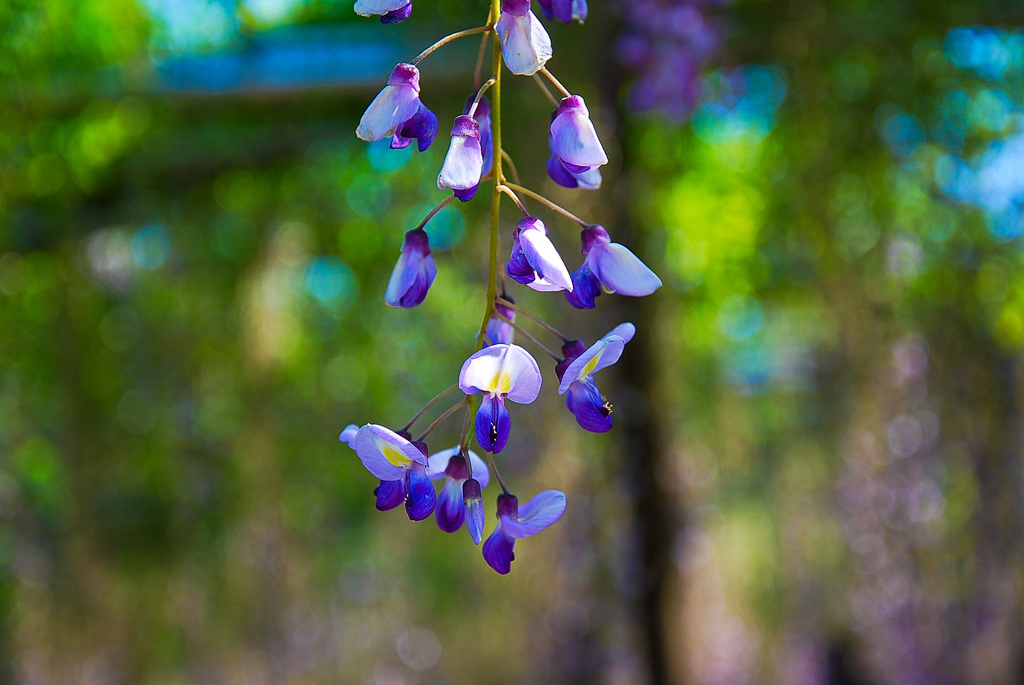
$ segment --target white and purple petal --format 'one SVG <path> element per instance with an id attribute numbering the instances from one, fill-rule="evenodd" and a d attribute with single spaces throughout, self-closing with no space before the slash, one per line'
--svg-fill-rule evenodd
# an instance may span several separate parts
<path id="1" fill-rule="evenodd" d="M 595 130 L 583 98 L 576 94 L 562 99 L 550 127 L 552 151 L 570 172 L 581 173 L 607 163 L 608 159 Z"/>
<path id="2" fill-rule="evenodd" d="M 393 134 L 402 124 L 415 116 L 419 109 L 419 73 L 417 67 L 411 64 L 401 63 L 396 66 L 387 84 L 379 93 L 364 113 L 355 132 L 360 139 L 371 142 L 375 142 Z"/>
<path id="3" fill-rule="evenodd" d="M 553 286 L 560 290 L 572 290 L 573 286 L 571 277 L 562 259 L 548 237 L 546 229 L 542 222 L 534 217 L 526 217 L 518 224 L 520 245 L 524 257 L 537 273 L 537 280 L 545 281 L 542 285 L 546 291 L 548 285 Z M 529 283 L 530 287 L 536 287 Z"/>
<path id="4" fill-rule="evenodd" d="M 410 0 L 356 0 L 354 7 L 355 13 L 361 16 L 366 16 L 383 15 L 401 9 L 410 3 Z"/>
<path id="5" fill-rule="evenodd" d="M 412 140 L 417 140 L 417 149 L 422 153 L 429 148 L 436 136 L 438 129 L 438 123 L 436 115 L 421 102 L 416 114 L 398 127 L 392 137 L 390 149 L 403 149 L 411 144 Z"/>
<path id="6" fill-rule="evenodd" d="M 566 509 L 566 497 L 564 493 L 556 490 L 549 490 L 538 494 L 525 504 L 519 507 L 517 519 L 507 515 L 500 516 L 499 527 L 509 536 L 516 539 L 526 538 L 536 534 L 559 520 Z"/>
<path id="7" fill-rule="evenodd" d="M 661 279 L 625 246 L 617 243 L 603 243 L 592 246 L 585 261 L 604 288 L 610 292 L 630 296 L 643 296 L 651 294 L 662 285 Z"/>
<path id="8" fill-rule="evenodd" d="M 412 3 L 411 0 L 405 5 L 398 9 L 390 11 L 382 15 L 379 21 L 384 24 L 395 24 L 403 22 L 411 16 L 412 8 Z"/>
<path id="9" fill-rule="evenodd" d="M 404 477 L 408 466 L 413 463 L 426 464 L 428 459 L 408 440 L 387 428 L 374 424 L 367 424 L 360 429 L 354 441 L 353 446 L 364 466 L 376 477 L 385 481 L 394 481 Z"/>
<path id="10" fill-rule="evenodd" d="M 529 404 L 537 398 L 542 384 L 542 377 L 536 361 L 524 348 L 514 344 L 495 344 L 480 350 L 467 359 L 460 372 L 459 388 L 468 395 L 482 392 L 494 395 L 507 395 L 510 400 L 522 404 Z"/>
<path id="11" fill-rule="evenodd" d="M 357 435 L 358 435 L 359 427 L 353 424 L 348 424 L 339 435 L 339 441 L 344 442 L 354 449 L 353 443 Z"/>
<path id="12" fill-rule="evenodd" d="M 480 182 L 483 164 L 483 158 L 479 125 L 475 119 L 467 115 L 459 115 L 455 120 L 451 133 L 451 143 L 437 179 L 438 189 L 449 188 L 455 190 L 463 190 L 474 189 Z"/>
<path id="13" fill-rule="evenodd" d="M 559 387 L 559 394 L 564 394 L 568 389 L 571 383 L 584 380 L 595 372 L 615 363 L 621 356 L 625 343 L 622 337 L 609 334 L 592 345 L 572 362 L 565 371 Z"/>
<path id="14" fill-rule="evenodd" d="M 502 13 L 495 27 L 501 44 L 503 58 L 506 65 L 513 74 L 529 76 L 540 70 L 553 54 L 550 37 L 541 23 L 529 8 L 529 2 L 525 2 L 526 12 L 518 14 L 523 4 L 520 0 L 504 0 Z"/>

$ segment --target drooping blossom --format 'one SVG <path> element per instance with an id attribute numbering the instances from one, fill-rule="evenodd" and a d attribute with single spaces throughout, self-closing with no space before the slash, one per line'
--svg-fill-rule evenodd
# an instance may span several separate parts
<path id="1" fill-rule="evenodd" d="M 495 344 L 480 350 L 467 359 L 460 372 L 459 387 L 467 395 L 479 393 L 484 394 L 475 419 L 475 433 L 479 444 L 485 451 L 498 453 L 505 447 L 510 431 L 511 419 L 505 404 L 506 399 L 522 404 L 532 403 L 538 396 L 542 382 L 540 371 L 536 361 L 524 348 L 513 344 Z"/>
<path id="2" fill-rule="evenodd" d="M 606 230 L 599 224 L 582 229 L 581 234 L 581 254 L 585 257 L 583 265 L 572 274 L 573 290 L 565 294 L 569 303 L 578 308 L 589 309 L 595 307 L 595 298 L 601 294 L 602 288 L 608 292 L 631 296 L 647 296 L 663 285 L 661 279 L 627 248 L 619 243 L 612 243 Z"/>
<path id="3" fill-rule="evenodd" d="M 581 188 L 587 190 L 599 189 L 603 180 L 599 169 L 595 168 L 580 172 L 573 172 L 564 165 L 554 152 L 553 138 L 549 136 L 549 146 L 551 153 L 546 167 L 549 177 L 558 184 L 568 188 Z"/>
<path id="4" fill-rule="evenodd" d="M 475 109 L 473 108 L 474 96 L 470 96 L 467 100 L 462 114 L 472 116 L 479 128 L 479 144 L 482 154 L 481 177 L 491 172 L 493 163 L 493 148 L 491 134 L 490 105 L 486 97 L 481 97 Z M 471 188 L 454 190 L 455 196 L 462 201 L 468 201 L 474 197 L 479 186 L 479 179 Z"/>
<path id="5" fill-rule="evenodd" d="M 483 522 L 482 499 L 478 497 L 467 500 L 464 491 L 468 485 L 471 494 L 477 494 L 489 484 L 489 471 L 485 463 L 472 451 L 468 451 L 469 464 L 458 446 L 430 455 L 426 473 L 433 482 L 444 477 L 445 483 L 437 499 L 435 518 L 438 527 L 445 532 L 454 533 L 465 523 L 475 544 L 479 544 L 482 538 Z M 473 466 L 471 479 L 469 465 Z"/>
<path id="6" fill-rule="evenodd" d="M 538 494 L 520 507 L 517 499 L 514 495 L 504 494 L 497 496 L 497 512 L 498 524 L 483 546 L 482 552 L 487 563 L 499 574 L 507 574 L 510 570 L 510 564 L 515 559 L 514 546 L 516 540 L 535 535 L 560 519 L 566 509 L 566 498 L 564 493 L 554 490 L 549 490 Z"/>
<path id="7" fill-rule="evenodd" d="M 438 123 L 436 115 L 421 102 L 416 114 L 397 128 L 393 135 L 390 145 L 390 149 L 403 149 L 409 146 L 413 140 L 417 140 L 417 149 L 422 153 L 429 148 L 436 136 L 438 129 Z"/>
<path id="8" fill-rule="evenodd" d="M 480 127 L 475 118 L 464 114 L 456 117 L 451 133 L 450 146 L 437 179 L 438 189 L 448 188 L 452 189 L 456 197 L 464 202 L 469 200 L 475 195 L 482 174 L 483 162 Z"/>
<path id="9" fill-rule="evenodd" d="M 433 139 L 433 135 L 429 135 L 429 141 L 425 137 L 428 133 L 428 117 L 420 112 L 422 104 L 420 100 L 419 71 L 415 65 L 400 62 L 394 69 L 386 85 L 378 94 L 364 113 L 355 132 L 360 139 L 370 142 L 375 142 L 394 135 L 402 127 L 419 115 L 420 123 L 411 123 L 415 128 L 420 150 L 425 150 Z M 404 131 L 400 133 L 400 141 L 414 136 L 405 136 Z"/>
<path id="10" fill-rule="evenodd" d="M 609 161 L 598 137 L 583 98 L 577 95 L 571 95 L 561 100 L 550 125 L 550 145 L 553 156 L 572 174 L 581 174 L 598 168 Z"/>
<path id="11" fill-rule="evenodd" d="M 515 281 L 538 291 L 572 290 L 573 286 L 571 277 L 561 258 L 548 237 L 546 227 L 539 218 L 530 216 L 522 219 L 513 232 L 513 243 L 511 255 L 506 265 L 506 273 Z"/>
<path id="12" fill-rule="evenodd" d="M 412 0 L 357 0 L 354 7 L 355 12 L 361 16 L 369 16 L 380 15 L 380 22 L 386 24 L 393 24 L 402 22 L 411 15 L 412 7 Z"/>
<path id="13" fill-rule="evenodd" d="M 501 14 L 495 27 L 500 41 L 505 64 L 513 74 L 529 76 L 540 70 L 552 55 L 552 49 L 550 37 L 539 20 L 530 9 L 530 0 L 503 0 Z"/>
<path id="14" fill-rule="evenodd" d="M 436 500 L 435 492 L 426 471 L 428 462 L 426 445 L 409 440 L 407 436 L 375 424 L 368 424 L 358 429 L 354 438 L 351 437 L 351 426 L 342 432 L 341 439 L 352 447 L 365 467 L 381 481 L 374 491 L 377 509 L 383 511 L 395 508 L 404 501 L 409 518 L 416 521 L 425 519 L 434 511 Z"/>
<path id="15" fill-rule="evenodd" d="M 436 276 L 437 272 L 431 252 L 427 233 L 420 227 L 406 232 L 400 255 L 388 283 L 385 294 L 385 301 L 389 306 L 403 308 L 415 307 L 422 303 Z"/>
<path id="16" fill-rule="evenodd" d="M 586 20 L 588 12 L 588 5 L 586 0 L 539 0 L 539 4 L 542 12 L 548 20 L 554 19 L 567 24 L 574 20 L 581 23 Z"/>
<path id="17" fill-rule="evenodd" d="M 582 341 L 577 339 L 566 342 L 561 349 L 566 358 L 556 366 L 556 373 L 560 379 L 559 394 L 566 394 L 566 405 L 581 427 L 592 432 L 607 432 L 612 426 L 611 407 L 596 386 L 592 378 L 594 373 L 615 363 L 621 355 L 625 344 L 631 340 L 636 331 L 633 323 L 622 323 L 590 347 L 584 350 Z"/>
<path id="18" fill-rule="evenodd" d="M 496 316 L 492 316 L 487 323 L 486 334 L 487 339 L 484 344 L 485 347 L 493 344 L 512 343 L 514 338 L 514 330 L 510 324 L 503 321 Z M 504 300 L 514 304 L 510 296 L 502 295 L 495 303 L 495 309 L 497 313 L 514 323 L 516 317 L 516 313 L 515 309 L 506 305 L 500 301 Z"/>

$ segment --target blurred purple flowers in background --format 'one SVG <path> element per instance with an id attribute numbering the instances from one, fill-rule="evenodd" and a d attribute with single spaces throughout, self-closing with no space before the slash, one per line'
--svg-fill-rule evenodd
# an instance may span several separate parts
<path id="1" fill-rule="evenodd" d="M 623 9 L 625 28 L 615 47 L 619 60 L 636 74 L 629 93 L 629 107 L 640 112 L 656 112 L 670 119 L 681 121 L 688 116 L 697 103 L 701 92 L 701 70 L 704 64 L 717 50 L 721 41 L 720 29 L 709 19 L 708 10 L 722 4 L 722 0 L 633 0 L 620 4 Z"/>

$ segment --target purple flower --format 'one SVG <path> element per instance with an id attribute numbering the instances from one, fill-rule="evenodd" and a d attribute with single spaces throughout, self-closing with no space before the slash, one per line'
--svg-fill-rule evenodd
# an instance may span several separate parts
<path id="1" fill-rule="evenodd" d="M 524 217 L 513 231 L 513 243 L 511 256 L 506 264 L 506 272 L 510 278 L 535 290 L 544 292 L 562 290 L 572 290 L 573 284 L 567 269 L 547 235 L 546 228 L 541 220 L 535 217 Z"/>
<path id="2" fill-rule="evenodd" d="M 601 294 L 602 286 L 607 292 L 633 296 L 643 296 L 651 294 L 662 285 L 660 278 L 627 248 L 617 243 L 612 243 L 606 230 L 599 224 L 582 229 L 581 234 L 581 253 L 585 258 L 583 265 L 572 274 L 573 290 L 565 294 L 569 303 L 578 308 L 589 309 L 595 307 L 595 298 Z"/>
<path id="3" fill-rule="evenodd" d="M 388 136 L 397 136 L 392 138 L 392 147 L 405 147 L 407 138 L 417 137 L 420 151 L 427 150 L 436 132 L 436 117 L 420 103 L 419 71 L 415 65 L 400 63 L 395 67 L 386 85 L 371 103 L 363 115 L 356 131 L 357 137 L 368 142 L 376 142 Z M 431 118 L 434 122 L 433 133 L 429 132 Z M 411 128 L 406 130 L 407 123 Z"/>
<path id="4" fill-rule="evenodd" d="M 551 141 L 550 145 L 553 155 L 570 173 L 579 174 L 595 169 L 609 161 L 599 140 L 583 98 L 575 94 L 562 99 L 550 126 Z"/>
<path id="5" fill-rule="evenodd" d="M 359 427 L 353 424 L 348 424 L 339 436 L 339 441 L 344 442 L 351 447 L 353 446 L 353 442 L 358 434 Z"/>
<path id="6" fill-rule="evenodd" d="M 406 232 L 399 258 L 389 280 L 385 294 L 385 302 L 391 307 L 409 308 L 417 306 L 423 301 L 436 276 L 436 268 L 432 257 L 427 233 L 420 227 Z"/>
<path id="7" fill-rule="evenodd" d="M 475 195 L 482 174 L 483 160 L 480 127 L 475 118 L 464 114 L 456 117 L 451 133 L 451 143 L 437 179 L 438 189 L 450 188 L 461 201 L 466 202 Z"/>
<path id="8" fill-rule="evenodd" d="M 507 494 L 499 495 L 497 499 L 497 512 L 498 524 L 483 546 L 482 552 L 487 563 L 499 574 L 507 574 L 510 570 L 510 564 L 515 559 L 514 550 L 515 540 L 533 536 L 560 519 L 566 508 L 566 495 L 560 491 L 550 490 L 538 494 L 520 508 L 514 495 Z"/>
<path id="9" fill-rule="evenodd" d="M 392 137 L 390 149 L 403 149 L 409 146 L 414 138 L 417 142 L 417 147 L 420 152 L 424 152 L 429 148 L 436 136 L 438 129 L 438 123 L 436 115 L 420 102 L 419 108 L 414 116 L 398 127 Z"/>
<path id="10" fill-rule="evenodd" d="M 510 430 L 510 416 L 505 406 L 505 398 L 523 404 L 532 403 L 538 396 L 542 382 L 542 378 L 537 363 L 525 349 L 513 344 L 495 344 L 480 350 L 467 359 L 460 372 L 459 387 L 467 395 L 478 393 L 484 394 L 476 416 L 475 427 L 477 441 L 485 451 L 499 453 L 505 446 Z"/>
<path id="11" fill-rule="evenodd" d="M 503 343 L 505 344 L 512 343 L 514 338 L 514 329 L 508 324 L 493 315 L 489 320 L 486 330 L 487 341 L 485 341 L 485 347 L 490 345 Z M 504 305 L 500 301 L 496 301 L 495 306 L 495 311 L 514 323 L 516 315 L 516 311 L 511 307 Z M 504 295 L 499 298 L 512 302 L 510 297 Z"/>
<path id="12" fill-rule="evenodd" d="M 566 405 L 583 429 L 593 432 L 606 432 L 612 427 L 611 408 L 592 380 L 592 374 L 615 363 L 621 355 L 625 344 L 631 340 L 635 333 L 635 328 L 632 323 L 622 323 L 585 351 L 581 341 L 573 340 L 564 344 L 562 350 L 567 358 L 556 366 L 556 373 L 560 379 L 559 394 L 566 394 Z"/>
<path id="13" fill-rule="evenodd" d="M 481 544 L 483 521 L 482 501 L 480 497 L 475 498 L 477 506 L 470 512 L 464 495 L 465 486 L 471 482 L 476 485 L 470 485 L 469 490 L 478 494 L 489 483 L 489 471 L 485 463 L 472 451 L 468 452 L 469 462 L 472 466 L 473 479 L 470 479 L 469 467 L 466 458 L 460 454 L 460 448 L 456 446 L 430 456 L 427 468 L 427 474 L 432 481 L 444 478 L 445 483 L 437 499 L 435 518 L 438 527 L 445 532 L 454 533 L 466 522 L 468 530 L 475 544 Z"/>
<path id="14" fill-rule="evenodd" d="M 553 138 L 549 135 L 549 147 L 552 153 L 546 167 L 549 177 L 558 184 L 568 188 L 579 188 L 591 190 L 600 188 L 602 181 L 600 170 L 596 168 L 577 173 L 569 170 L 554 153 Z"/>
<path id="15" fill-rule="evenodd" d="M 412 7 L 412 0 L 357 0 L 354 7 L 355 12 L 361 16 L 381 15 L 380 22 L 386 24 L 393 24 L 402 22 L 411 15 Z"/>
<path id="16" fill-rule="evenodd" d="M 364 466 L 375 476 L 380 479 L 380 484 L 374 491 L 377 509 L 383 511 L 396 507 L 404 501 L 409 518 L 418 521 L 429 517 L 435 507 L 436 495 L 425 469 L 428 463 L 426 444 L 412 442 L 404 435 L 375 424 L 368 424 L 358 429 L 355 438 L 351 437 L 351 426 L 342 432 L 341 439 L 347 442 L 356 452 Z"/>
<path id="17" fill-rule="evenodd" d="M 543 26 L 530 9 L 530 0 L 503 0 L 501 14 L 495 27 L 499 37 L 502 49 L 502 55 L 506 65 L 513 74 L 529 76 L 540 70 L 552 55 L 552 50 L 550 38 Z"/>
<path id="18" fill-rule="evenodd" d="M 581 23 L 586 20 L 588 12 L 587 0 L 539 0 L 539 2 L 542 12 L 549 20 L 554 19 L 567 24 L 574 20 Z"/>

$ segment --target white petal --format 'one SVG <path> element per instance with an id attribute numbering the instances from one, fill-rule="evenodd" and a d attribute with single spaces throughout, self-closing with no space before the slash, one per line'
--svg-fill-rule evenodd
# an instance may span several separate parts
<path id="1" fill-rule="evenodd" d="M 354 6 L 354 11 L 361 16 L 365 16 L 382 15 L 401 8 L 408 4 L 410 0 L 357 0 Z"/>
<path id="2" fill-rule="evenodd" d="M 439 189 L 447 188 L 464 190 L 479 184 L 483 162 L 482 152 L 479 140 L 463 136 L 452 136 L 450 146 L 437 180 L 437 185 Z"/>
<path id="3" fill-rule="evenodd" d="M 527 351 L 521 347 L 513 344 L 497 344 L 480 350 L 465 361 L 460 373 L 460 389 L 467 394 L 482 392 L 497 395 L 505 395 L 514 402 L 525 404 L 533 402 L 539 393 L 542 381 L 538 364 Z"/>
<path id="4" fill-rule="evenodd" d="M 529 76 L 536 73 L 552 55 L 552 48 L 550 38 L 540 22 L 531 10 L 525 15 L 519 18 L 503 11 L 496 26 L 502 48 L 502 53 L 505 63 L 513 74 Z"/>
<path id="5" fill-rule="evenodd" d="M 419 107 L 419 95 L 414 88 L 408 85 L 387 85 L 382 89 L 363 114 L 356 132 L 360 139 L 371 142 L 375 142 L 392 135 L 397 127 L 415 115 Z"/>
<path id="6" fill-rule="evenodd" d="M 559 254 L 551 242 L 542 231 L 534 229 L 520 231 L 519 237 L 521 246 L 528 262 L 546 281 L 557 286 L 561 289 L 572 291 L 573 285 L 571 277 Z"/>
<path id="7" fill-rule="evenodd" d="M 663 284 L 660 278 L 625 246 L 616 243 L 594 245 L 587 257 L 591 269 L 601 283 L 609 292 L 632 296 L 643 296 L 651 294 Z"/>
<path id="8" fill-rule="evenodd" d="M 573 382 L 583 380 L 597 371 L 615 363 L 621 356 L 625 343 L 621 337 L 612 336 L 599 340 L 571 363 L 564 372 L 559 389 L 559 394 L 564 394 Z"/>
<path id="9" fill-rule="evenodd" d="M 505 516 L 501 517 L 502 530 L 511 537 L 519 539 L 534 535 L 558 521 L 564 513 L 566 506 L 566 495 L 560 491 L 550 490 L 538 494 L 525 504 L 519 507 L 518 520 Z"/>

